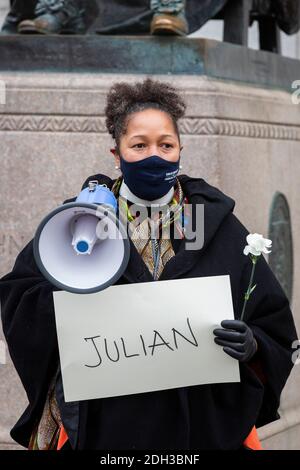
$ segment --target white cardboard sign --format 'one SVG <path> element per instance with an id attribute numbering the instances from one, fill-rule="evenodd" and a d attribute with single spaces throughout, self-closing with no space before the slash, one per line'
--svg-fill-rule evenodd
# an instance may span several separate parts
<path id="1" fill-rule="evenodd" d="M 239 366 L 238 361 L 230 357 L 214 341 L 213 329 L 224 319 L 233 319 L 234 317 L 229 274 L 216 276 L 169 280 L 111 286 L 100 292 L 91 294 L 75 294 L 63 291 L 53 292 L 64 393 L 66 402 L 124 395 L 211 383 L 240 382 Z"/>

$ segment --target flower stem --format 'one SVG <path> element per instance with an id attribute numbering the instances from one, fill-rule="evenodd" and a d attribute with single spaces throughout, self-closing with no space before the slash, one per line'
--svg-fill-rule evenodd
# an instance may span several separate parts
<path id="1" fill-rule="evenodd" d="M 250 279 L 249 283 L 248 288 L 244 296 L 244 302 L 242 311 L 241 315 L 240 320 L 243 320 L 246 306 L 246 304 L 250 296 L 251 292 L 253 278 L 256 264 L 258 257 L 253 255 L 254 256 L 251 256 L 252 263 L 252 267 Z"/>

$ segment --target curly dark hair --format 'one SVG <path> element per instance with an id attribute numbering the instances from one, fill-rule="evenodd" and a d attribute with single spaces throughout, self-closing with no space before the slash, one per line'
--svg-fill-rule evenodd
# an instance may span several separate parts
<path id="1" fill-rule="evenodd" d="M 129 114 L 147 109 L 157 109 L 167 112 L 172 119 L 176 133 L 179 138 L 179 132 L 177 124 L 177 120 L 185 115 L 186 105 L 184 100 L 177 90 L 171 84 L 152 79 L 148 77 L 144 81 L 131 84 L 124 82 L 115 83 L 110 89 L 107 95 L 107 100 L 105 109 L 106 121 L 106 126 L 109 132 L 115 140 L 118 152 L 119 153 L 120 140 L 122 135 L 126 133 L 127 123 Z"/>

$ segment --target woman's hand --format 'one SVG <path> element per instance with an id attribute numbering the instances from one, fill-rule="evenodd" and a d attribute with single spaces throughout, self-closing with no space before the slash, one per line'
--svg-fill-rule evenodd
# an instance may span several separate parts
<path id="1" fill-rule="evenodd" d="M 223 346 L 223 350 L 232 357 L 242 362 L 248 362 L 257 351 L 257 343 L 254 337 L 251 329 L 244 321 L 238 320 L 224 320 L 220 323 L 223 328 L 214 329 L 213 332 L 217 337 L 213 339 L 218 345 Z"/>

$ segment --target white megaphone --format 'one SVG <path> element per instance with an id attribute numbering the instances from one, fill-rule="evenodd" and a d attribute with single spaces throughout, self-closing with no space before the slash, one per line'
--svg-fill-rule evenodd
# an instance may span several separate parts
<path id="1" fill-rule="evenodd" d="M 126 230 L 116 216 L 117 206 L 117 201 L 114 195 L 105 185 L 101 185 L 96 181 L 90 181 L 88 187 L 81 191 L 76 201 L 63 204 L 48 214 L 42 221 L 38 227 L 34 238 L 33 245 L 34 256 L 39 269 L 50 282 L 61 289 L 75 293 L 93 293 L 104 289 L 115 283 L 126 269 L 129 260 L 130 246 Z"/>

